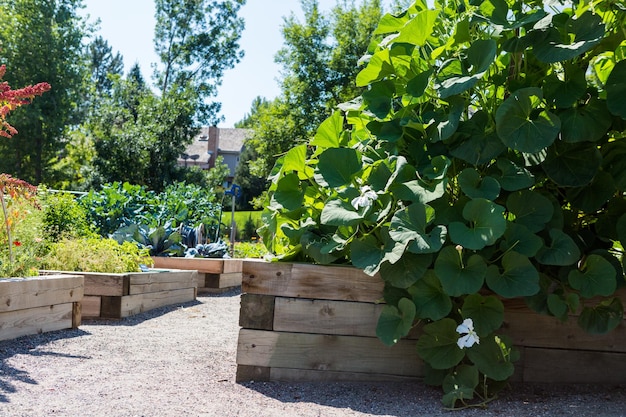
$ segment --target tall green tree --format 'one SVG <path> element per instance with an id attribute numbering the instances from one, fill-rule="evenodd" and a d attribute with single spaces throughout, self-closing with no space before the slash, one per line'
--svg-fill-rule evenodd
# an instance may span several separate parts
<path id="1" fill-rule="evenodd" d="M 91 74 L 91 79 L 96 91 L 100 93 L 106 93 L 111 91 L 113 82 L 110 77 L 113 75 L 122 75 L 124 67 L 123 59 L 122 55 L 118 52 L 114 54 L 112 48 L 104 38 L 98 36 L 88 45 L 89 67 Z"/>
<path id="2" fill-rule="evenodd" d="M 10 70 L 5 80 L 14 85 L 29 85 L 46 80 L 52 87 L 51 91 L 43 97 L 11 115 L 11 123 L 18 128 L 19 134 L 11 140 L 0 143 L 0 170 L 34 183 L 45 182 L 51 166 L 57 154 L 64 146 L 63 138 L 66 127 L 78 123 L 76 111 L 80 98 L 84 96 L 83 83 L 87 67 L 83 58 L 83 38 L 90 29 L 78 12 L 82 5 L 82 0 L 0 0 L 0 9 L 3 15 L 0 21 L 0 63 L 6 64 Z"/>
<path id="3" fill-rule="evenodd" d="M 101 97 L 101 104 L 91 119 L 89 126 L 97 156 L 94 160 L 95 173 L 92 184 L 116 181 L 127 181 L 160 191 L 168 184 L 178 180 L 199 177 L 193 173 L 186 173 L 183 168 L 177 166 L 177 159 L 196 132 L 198 123 L 218 122 L 219 104 L 206 102 L 216 93 L 224 71 L 237 63 L 242 55 L 238 43 L 243 27 L 243 21 L 236 15 L 244 0 L 213 1 L 203 0 L 156 0 L 155 50 L 161 61 L 154 72 L 155 92 L 147 88 L 138 66 L 134 66 L 125 79 L 119 78 L 113 85 L 111 93 Z"/>
<path id="4" fill-rule="evenodd" d="M 359 59 L 366 53 L 371 42 L 371 35 L 374 31 L 382 14 L 381 0 L 363 0 L 358 7 L 354 1 L 341 0 L 328 15 L 320 12 L 318 0 L 301 0 L 304 18 L 302 22 L 293 14 L 285 18 L 283 27 L 284 47 L 277 53 L 276 61 L 282 65 L 281 95 L 264 107 L 252 107 L 246 126 L 255 131 L 247 146 L 255 149 L 258 158 L 248 162 L 251 175 L 264 178 L 268 176 L 277 157 L 299 143 L 303 143 L 314 134 L 315 129 L 326 118 L 338 104 L 347 101 L 360 94 L 361 89 L 356 87 L 354 80 L 360 68 Z"/>
<path id="5" fill-rule="evenodd" d="M 163 96 L 173 91 L 191 88 L 198 93 L 198 107 L 197 118 L 202 123 L 216 124 L 220 119 L 218 115 L 221 105 L 216 102 L 207 102 L 216 95 L 225 70 L 233 67 L 243 56 L 238 43 L 244 28 L 244 20 L 237 15 L 240 8 L 246 0 L 155 0 L 156 9 L 155 50 L 161 62 L 154 75 L 158 88 Z"/>

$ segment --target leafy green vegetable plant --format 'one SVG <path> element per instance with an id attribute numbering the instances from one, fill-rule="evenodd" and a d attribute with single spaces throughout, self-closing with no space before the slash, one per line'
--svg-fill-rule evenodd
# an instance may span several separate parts
<path id="1" fill-rule="evenodd" d="M 279 159 L 272 173 L 262 236 L 269 250 L 280 260 L 311 260 L 320 264 L 351 263 L 372 275 L 378 273 L 385 283 L 385 305 L 376 330 L 382 342 L 392 345 L 418 324 L 424 327 L 416 349 L 426 364 L 426 381 L 443 386 L 445 407 L 481 405 L 493 398 L 513 372 L 517 354 L 510 339 L 500 333 L 504 317 L 503 299 L 523 297 L 534 310 L 566 321 L 571 313 L 579 313 L 578 324 L 591 333 L 608 333 L 623 320 L 623 304 L 614 292 L 625 285 L 623 247 L 626 236 L 626 6 L 623 1 L 579 1 L 435 0 L 433 10 L 423 0 L 418 0 L 403 13 L 383 16 L 355 84 L 367 89 L 360 97 L 339 106 L 339 110 L 321 124 L 314 138 L 306 145 L 296 146 Z"/>
<path id="2" fill-rule="evenodd" d="M 140 224 L 150 228 L 157 228 L 169 222 L 175 227 L 182 223 L 195 227 L 202 223 L 211 232 L 211 226 L 215 227 L 219 221 L 220 206 L 211 190 L 206 190 L 194 184 L 176 183 L 169 186 L 162 192 L 158 194 L 142 186 L 116 182 L 111 184 L 106 184 L 99 190 L 93 190 L 79 199 L 79 203 L 86 209 L 88 219 L 102 236 L 108 236 L 120 228 L 134 224 Z"/>
<path id="3" fill-rule="evenodd" d="M 183 256 L 184 248 L 181 242 L 182 238 L 180 232 L 172 227 L 169 222 L 162 226 L 149 227 L 141 224 L 131 224 L 128 226 L 122 227 L 112 234 L 111 237 L 121 244 L 125 242 L 135 242 L 140 248 L 148 250 L 151 256 Z"/>

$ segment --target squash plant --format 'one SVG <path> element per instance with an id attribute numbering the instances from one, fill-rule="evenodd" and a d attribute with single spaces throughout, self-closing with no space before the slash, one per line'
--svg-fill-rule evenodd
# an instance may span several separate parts
<path id="1" fill-rule="evenodd" d="M 339 110 L 323 123 L 308 144 L 295 147 L 279 159 L 273 171 L 262 233 L 265 243 L 277 259 L 311 260 L 322 264 L 351 263 L 371 274 L 379 273 L 385 284 L 385 305 L 376 330 L 382 342 L 392 345 L 418 323 L 424 327 L 416 349 L 427 365 L 426 381 L 443 386 L 446 407 L 478 406 L 493 398 L 513 372 L 518 354 L 507 337 L 497 334 L 505 319 L 502 299 L 523 297 L 534 310 L 566 321 L 571 313 L 578 312 L 578 324 L 591 333 L 608 333 L 623 320 L 623 302 L 613 293 L 624 284 L 623 245 L 626 238 L 626 4 L 623 0 L 573 2 L 494 0 L 435 0 L 433 9 L 419 0 L 402 13 L 383 17 L 355 82 L 366 90 L 360 97 L 339 106 Z"/>

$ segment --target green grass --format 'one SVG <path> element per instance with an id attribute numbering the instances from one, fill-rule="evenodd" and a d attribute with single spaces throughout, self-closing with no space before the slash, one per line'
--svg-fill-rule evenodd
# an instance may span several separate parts
<path id="1" fill-rule="evenodd" d="M 237 232 L 237 236 L 236 240 L 240 241 L 245 240 L 249 240 L 256 236 L 256 230 L 262 225 L 261 220 L 261 211 L 240 211 L 235 213 L 235 219 Z M 229 230 L 231 225 L 232 214 L 230 211 L 222 214 L 222 222 L 223 226 L 222 235 L 230 236 Z M 253 222 L 253 227 L 250 226 L 246 227 L 246 224 L 250 218 Z"/>
<path id="2" fill-rule="evenodd" d="M 261 226 L 261 211 L 236 211 L 234 214 L 236 224 L 239 229 L 243 228 L 243 227 L 250 216 L 257 226 Z M 222 218 L 221 220 L 223 224 L 230 226 L 232 217 L 232 213 L 230 211 L 226 212 L 226 211 L 222 213 Z"/>

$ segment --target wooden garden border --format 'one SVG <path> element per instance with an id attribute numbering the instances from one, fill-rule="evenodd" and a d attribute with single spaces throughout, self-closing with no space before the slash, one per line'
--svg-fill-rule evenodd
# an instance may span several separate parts
<path id="1" fill-rule="evenodd" d="M 354 268 L 349 267 L 288 263 L 275 263 L 247 260 L 243 264 L 243 275 L 239 338 L 237 353 L 237 380 L 336 381 L 373 381 L 414 379 L 423 377 L 423 365 L 416 352 L 414 335 L 391 347 L 384 346 L 376 337 L 375 330 L 381 306 L 383 284 L 379 276 L 372 277 Z M 626 327 L 623 323 L 610 334 L 602 336 L 588 334 L 578 327 L 574 316 L 564 324 L 552 317 L 537 314 L 526 307 L 524 300 L 505 300 L 504 333 L 510 336 L 521 353 L 513 380 L 529 382 L 556 383 L 626 383 Z M 621 290 L 620 296 L 626 301 L 626 291 Z"/>
<path id="2" fill-rule="evenodd" d="M 72 328 L 77 328 L 81 323 L 81 301 L 83 297 L 84 279 L 82 275 L 51 275 L 22 278 L 6 278 L 0 279 L 0 340 L 5 340 L 33 334 Z"/>
<path id="3" fill-rule="evenodd" d="M 80 272 L 84 277 L 84 296 L 82 300 L 82 317 L 87 318 L 113 318 L 117 319 L 127 317 L 164 306 L 192 301 L 196 299 L 197 291 L 197 272 L 180 270 L 156 270 L 148 272 L 126 273 L 106 273 Z M 72 273 L 63 271 L 39 271 L 43 274 L 49 274 Z"/>
<path id="4" fill-rule="evenodd" d="M 201 258 L 165 257 L 153 257 L 154 268 L 158 268 L 188 270 L 194 270 L 198 271 L 198 293 L 221 293 L 241 286 L 242 280 L 242 259 Z"/>

